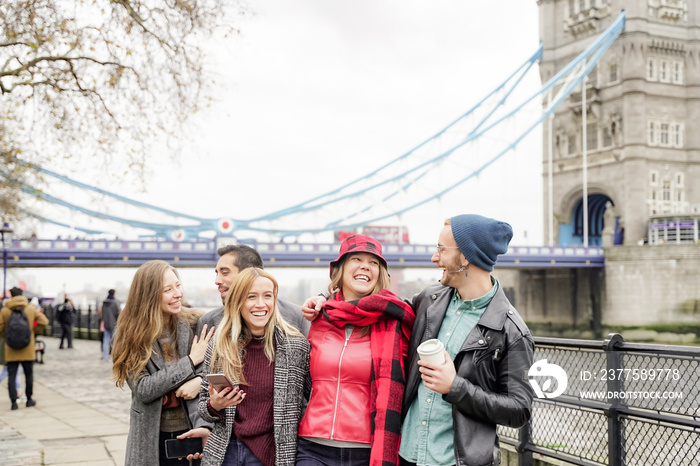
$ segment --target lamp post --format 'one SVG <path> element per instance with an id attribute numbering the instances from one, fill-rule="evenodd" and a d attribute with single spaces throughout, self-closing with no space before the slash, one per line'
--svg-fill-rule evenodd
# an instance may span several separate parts
<path id="1" fill-rule="evenodd" d="M 2 245 L 3 257 L 3 283 L 2 300 L 6 299 L 6 288 L 7 266 L 7 250 L 5 242 L 5 233 L 12 233 L 13 231 L 9 224 L 8 218 L 6 215 L 3 219 L 3 224 L 1 229 L 0 227 L 0 233 Z"/>

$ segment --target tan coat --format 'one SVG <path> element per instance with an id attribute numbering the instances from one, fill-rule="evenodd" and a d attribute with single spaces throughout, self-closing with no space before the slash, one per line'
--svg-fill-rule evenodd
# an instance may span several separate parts
<path id="1" fill-rule="evenodd" d="M 0 311 L 0 337 L 5 338 L 5 329 L 11 314 L 11 309 L 20 306 L 24 306 L 24 312 L 27 317 L 29 324 L 33 329 L 30 342 L 28 346 L 22 349 L 15 349 L 11 348 L 5 343 L 5 362 L 22 361 L 35 361 L 35 335 L 43 330 L 49 323 L 48 318 L 34 306 L 29 304 L 27 298 L 23 296 L 17 296 L 11 298 L 6 301 L 4 306 Z"/>

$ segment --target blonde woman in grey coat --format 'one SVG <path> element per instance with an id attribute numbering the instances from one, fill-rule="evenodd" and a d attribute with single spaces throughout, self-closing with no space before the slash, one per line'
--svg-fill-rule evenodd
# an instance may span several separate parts
<path id="1" fill-rule="evenodd" d="M 199 413 L 204 420 L 215 424 L 204 449 L 202 465 L 290 466 L 295 464 L 298 428 L 304 396 L 310 392 L 310 379 L 308 375 L 310 346 L 306 338 L 282 318 L 277 305 L 278 284 L 272 275 L 261 269 L 248 267 L 237 276 L 226 297 L 224 317 L 206 351 L 204 366 L 212 373 L 224 373 L 234 385 L 230 387 L 219 387 L 219 392 L 205 379 L 200 390 Z"/>
<path id="2" fill-rule="evenodd" d="M 201 363 L 213 331 L 207 333 L 205 328 L 199 337 L 193 335 L 192 329 L 198 316 L 196 311 L 182 306 L 182 289 L 177 271 L 165 261 L 149 261 L 141 266 L 135 274 L 124 309 L 119 315 L 112 354 L 113 358 L 113 378 L 120 387 L 127 383 L 132 392 L 129 433 L 127 441 L 125 466 L 141 465 L 182 466 L 184 462 L 164 457 L 164 440 L 185 436 L 201 436 L 205 441 L 209 431 L 205 427 L 191 428 L 190 414 L 184 406 L 189 401 L 196 410 L 196 400 L 202 379 L 196 376 L 194 366 Z"/>

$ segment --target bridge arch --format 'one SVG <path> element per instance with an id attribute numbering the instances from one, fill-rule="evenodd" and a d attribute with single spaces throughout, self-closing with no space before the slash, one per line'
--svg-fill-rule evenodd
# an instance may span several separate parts
<path id="1" fill-rule="evenodd" d="M 580 186 L 569 191 L 562 199 L 559 212 L 561 211 L 558 235 L 558 244 L 563 246 L 583 244 L 583 191 Z M 592 246 L 602 246 L 602 233 L 604 226 L 604 216 L 607 203 L 610 202 L 612 206 L 616 206 L 615 197 L 611 190 L 600 185 L 590 184 L 588 191 L 588 243 Z M 613 244 L 623 244 L 623 229 L 619 222 L 619 216 L 615 214 L 615 224 Z"/>

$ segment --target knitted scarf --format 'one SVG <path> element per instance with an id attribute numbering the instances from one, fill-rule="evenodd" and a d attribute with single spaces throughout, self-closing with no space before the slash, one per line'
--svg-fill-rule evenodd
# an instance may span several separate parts
<path id="1" fill-rule="evenodd" d="M 340 328 L 348 324 L 356 326 L 370 326 L 370 345 L 372 360 L 370 390 L 371 450 L 370 465 L 375 466 L 398 464 L 398 452 L 400 441 L 402 404 L 405 385 L 404 356 L 415 319 L 415 315 L 411 307 L 402 301 L 393 293 L 385 289 L 356 301 L 348 302 L 343 301 L 342 292 L 338 292 L 337 298 L 325 302 L 323 309 L 329 322 Z"/>

